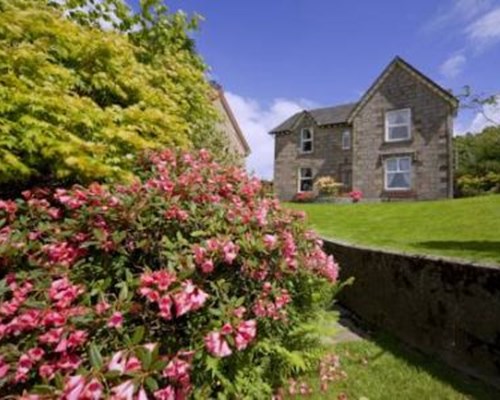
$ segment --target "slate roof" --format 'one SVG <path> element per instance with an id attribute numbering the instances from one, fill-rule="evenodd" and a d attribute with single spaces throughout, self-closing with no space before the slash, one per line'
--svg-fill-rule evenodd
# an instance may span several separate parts
<path id="1" fill-rule="evenodd" d="M 330 107 L 301 111 L 295 114 L 273 129 L 272 129 L 270 133 L 277 133 L 290 131 L 302 116 L 305 113 L 309 114 L 314 120 L 318 126 L 346 123 L 351 112 L 358 103 L 349 103 Z"/>

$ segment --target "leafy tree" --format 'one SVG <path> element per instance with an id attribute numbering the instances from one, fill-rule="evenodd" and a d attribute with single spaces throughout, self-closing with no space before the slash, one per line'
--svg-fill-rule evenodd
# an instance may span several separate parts
<path id="1" fill-rule="evenodd" d="M 142 1 L 142 10 L 135 15 L 122 0 L 69 0 L 63 4 L 42 0 L 0 0 L 0 186 L 12 188 L 14 182 L 20 188 L 45 181 L 87 182 L 93 180 L 126 180 L 132 177 L 130 167 L 137 153 L 145 149 L 168 147 L 205 147 L 223 155 L 223 137 L 215 129 L 216 113 L 211 104 L 211 89 L 205 78 L 206 67 L 196 52 L 188 33 L 196 27 L 196 19 L 188 19 L 184 14 L 171 14 L 155 0 Z M 114 29 L 102 29 L 105 23 L 110 24 Z"/>
<path id="2" fill-rule="evenodd" d="M 487 127 L 480 133 L 475 135 L 469 134 L 454 138 L 456 177 L 459 194 L 466 195 L 477 195 L 485 192 L 500 191 L 500 126 L 494 127 Z"/>

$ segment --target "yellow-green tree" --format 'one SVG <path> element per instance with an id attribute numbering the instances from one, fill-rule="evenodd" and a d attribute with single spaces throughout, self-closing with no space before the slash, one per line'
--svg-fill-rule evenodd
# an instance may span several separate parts
<path id="1" fill-rule="evenodd" d="M 195 50 L 188 33 L 196 23 L 182 14 L 171 14 L 157 1 L 144 1 L 142 10 L 134 15 L 121 0 L 99 2 L 80 0 L 52 3 L 47 0 L 0 0 L 0 183 L 3 187 L 50 180 L 74 182 L 87 182 L 93 180 L 123 180 L 132 177 L 129 168 L 134 157 L 144 149 L 164 147 L 204 147 L 221 152 L 223 138 L 214 130 L 216 114 L 210 102 L 211 89 L 205 78 L 205 66 Z M 115 24 L 114 30 L 100 28 L 107 20 Z"/>

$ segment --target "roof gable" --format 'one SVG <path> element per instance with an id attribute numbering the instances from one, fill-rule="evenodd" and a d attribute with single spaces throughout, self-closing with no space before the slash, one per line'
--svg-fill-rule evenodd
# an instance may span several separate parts
<path id="1" fill-rule="evenodd" d="M 310 116 L 315 123 L 319 126 L 335 125 L 336 124 L 346 123 L 349 116 L 357 103 L 350 103 L 336 106 L 301 111 L 293 115 L 278 126 L 273 129 L 270 133 L 280 133 L 294 130 L 298 123 L 306 116 Z"/>
<path id="2" fill-rule="evenodd" d="M 384 70 L 365 93 L 353 109 L 347 119 L 350 124 L 357 114 L 386 80 L 396 68 L 400 67 L 437 95 L 441 97 L 455 109 L 458 107 L 458 99 L 449 92 L 423 74 L 400 57 L 396 56 L 393 60 Z"/>

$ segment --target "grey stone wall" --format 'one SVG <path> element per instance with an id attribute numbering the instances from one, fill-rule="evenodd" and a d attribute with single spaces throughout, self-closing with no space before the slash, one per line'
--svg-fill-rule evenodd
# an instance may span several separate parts
<path id="1" fill-rule="evenodd" d="M 451 365 L 500 388 L 500 267 L 472 264 L 429 257 L 409 256 L 325 241 L 325 250 L 334 255 L 341 268 L 340 279 L 344 280 L 350 277 L 355 277 L 354 285 L 342 289 L 339 300 L 342 304 L 372 326 L 384 329 L 409 344 L 432 356 L 436 356 Z"/>
<path id="2" fill-rule="evenodd" d="M 318 127 L 309 116 L 305 116 L 292 133 L 275 135 L 275 150 L 274 183 L 275 192 L 281 200 L 291 200 L 298 191 L 298 168 L 312 168 L 314 177 L 326 176 L 333 176 L 340 183 L 343 170 L 352 168 L 352 150 L 342 150 L 342 132 L 348 128 L 344 126 Z M 313 127 L 314 132 L 314 152 L 304 154 L 300 152 L 300 139 L 301 129 Z"/>
<path id="3" fill-rule="evenodd" d="M 359 112 L 353 122 L 353 150 L 353 187 L 361 190 L 366 198 L 390 198 L 394 196 L 421 199 L 434 199 L 451 197 L 452 193 L 451 139 L 453 126 L 451 106 L 435 93 L 405 70 L 397 66 L 393 71 Z M 393 155 L 412 155 L 412 189 L 406 193 L 384 191 L 384 158 Z M 411 139 L 403 142 L 385 143 L 385 111 L 410 108 L 412 114 Z"/>

